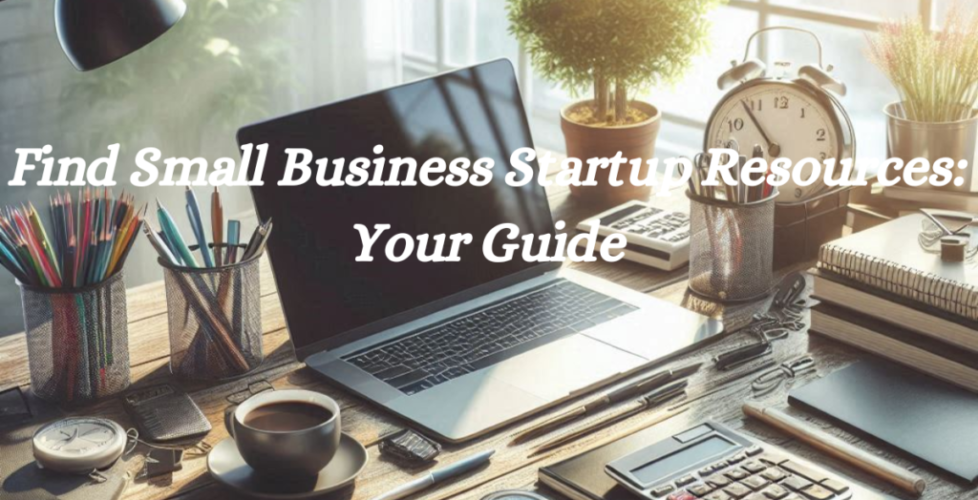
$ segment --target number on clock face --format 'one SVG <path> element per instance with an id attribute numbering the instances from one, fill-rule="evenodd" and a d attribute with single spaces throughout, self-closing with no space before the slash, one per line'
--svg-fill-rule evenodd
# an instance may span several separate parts
<path id="1" fill-rule="evenodd" d="M 791 84 L 775 82 L 747 86 L 738 92 L 729 95 L 716 111 L 707 134 L 709 147 L 723 147 L 731 138 L 736 140 L 742 154 L 749 156 L 755 144 L 760 145 L 768 162 L 780 157 L 789 158 L 793 165 L 803 158 L 814 158 L 820 161 L 830 158 L 838 158 L 838 139 L 831 112 L 812 96 Z M 802 193 L 786 185 L 778 199 L 796 199 L 802 197 Z M 810 171 L 801 173 L 806 178 Z"/>

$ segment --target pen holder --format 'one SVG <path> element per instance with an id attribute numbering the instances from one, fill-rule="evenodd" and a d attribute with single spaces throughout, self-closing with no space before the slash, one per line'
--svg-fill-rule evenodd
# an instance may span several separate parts
<path id="1" fill-rule="evenodd" d="M 80 406 L 123 391 L 130 386 L 130 365 L 128 343 L 126 289 L 121 272 L 97 284 L 81 288 L 64 290 L 38 287 L 19 283 L 25 324 L 30 378 L 32 391 L 41 399 L 66 406 Z"/>
<path id="2" fill-rule="evenodd" d="M 690 202 L 690 226 L 689 289 L 703 297 L 727 303 L 756 300 L 765 296 L 773 288 L 773 229 L 776 192 L 765 199 L 741 204 L 699 196 L 686 191 Z"/>
<path id="3" fill-rule="evenodd" d="M 260 256 L 245 261 L 216 268 L 190 268 L 159 261 L 163 267 L 167 302 L 171 356 L 170 367 L 173 374 L 187 379 L 212 380 L 231 378 L 243 375 L 258 367 L 264 361 L 260 295 Z"/>

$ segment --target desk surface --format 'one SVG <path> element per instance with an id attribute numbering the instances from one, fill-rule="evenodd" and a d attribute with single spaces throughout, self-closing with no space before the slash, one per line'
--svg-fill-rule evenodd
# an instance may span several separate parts
<path id="1" fill-rule="evenodd" d="M 193 385 L 186 387 L 213 423 L 214 429 L 204 440 L 213 445 L 227 437 L 222 421 L 228 395 L 247 389 L 249 383 L 267 380 L 278 389 L 298 387 L 321 391 L 335 398 L 342 406 L 344 429 L 368 447 L 370 462 L 353 489 L 337 496 L 344 499 L 369 499 L 405 482 L 424 471 L 403 469 L 380 457 L 377 445 L 380 437 L 405 425 L 399 419 L 325 382 L 295 360 L 269 267 L 262 263 L 262 311 L 266 362 L 256 373 L 234 382 L 217 386 Z M 446 464 L 479 450 L 497 450 L 490 467 L 428 491 L 418 498 L 434 500 L 448 498 L 478 499 L 493 491 L 516 488 L 536 489 L 537 469 L 608 441 L 655 419 L 662 410 L 646 412 L 563 448 L 532 458 L 527 457 L 533 444 L 509 447 L 508 443 L 513 433 L 581 401 L 575 401 L 462 447 L 447 445 L 439 460 Z M 658 425 L 663 437 L 709 417 L 785 448 L 874 488 L 907 498 L 881 482 L 857 472 L 743 416 L 739 407 L 750 397 L 749 380 L 741 381 L 692 404 L 690 410 Z M 128 290 L 130 348 L 134 383 L 140 386 L 158 382 L 169 377 L 166 305 L 161 281 Z M 669 273 L 627 262 L 611 263 L 572 264 L 579 269 L 668 301 L 694 306 L 692 298 L 686 295 L 685 268 Z M 238 498 L 209 479 L 204 458 L 187 459 L 182 469 L 163 482 L 133 482 L 126 491 L 125 499 L 153 500 L 166 498 L 220 500 Z M 783 360 L 810 351 L 817 361 L 818 372 L 801 378 L 796 384 L 833 372 L 865 356 L 849 347 L 801 332 L 775 344 L 776 359 Z M 890 449 L 865 442 L 810 415 L 788 409 L 832 433 L 889 458 L 897 464 L 916 470 L 929 482 L 925 499 L 978 498 L 978 491 L 932 468 L 923 467 L 896 455 Z M 748 336 L 734 333 L 700 351 L 663 365 L 671 368 L 697 360 L 706 362 L 704 369 L 690 379 L 689 394 L 693 396 L 720 378 L 708 360 L 717 353 L 754 340 Z M 27 359 L 23 334 L 0 339 L 0 390 L 27 383 Z M 569 228 L 584 218 L 609 207 L 586 206 L 569 198 L 567 189 L 551 188 L 548 192 L 555 219 L 566 221 Z M 117 400 L 108 400 L 84 411 L 88 414 L 98 414 L 129 423 Z M 732 310 L 712 309 L 711 314 L 723 316 L 728 325 L 737 325 L 754 312 L 754 306 Z M 673 196 L 653 198 L 653 203 L 664 208 L 683 208 L 687 203 L 685 197 L 675 190 Z M 759 399 L 762 403 L 786 406 L 786 386 Z M 140 469 L 139 457 L 130 459 L 132 470 Z M 557 494 L 544 492 L 556 500 Z"/>

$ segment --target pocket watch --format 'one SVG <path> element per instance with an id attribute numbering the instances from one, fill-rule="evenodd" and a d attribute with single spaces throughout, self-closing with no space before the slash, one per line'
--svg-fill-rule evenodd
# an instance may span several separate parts
<path id="1" fill-rule="evenodd" d="M 703 149 L 722 147 L 731 139 L 750 150 L 755 144 L 761 146 L 768 162 L 781 157 L 791 160 L 792 179 L 779 189 L 778 202 L 801 201 L 824 189 L 824 160 L 833 159 L 837 162 L 833 174 L 837 178 L 841 172 L 840 160 L 855 158 L 855 135 L 851 120 L 835 95 L 844 96 L 846 92 L 845 84 L 831 76 L 832 66 L 823 66 L 821 42 L 813 32 L 795 27 L 769 27 L 757 31 L 749 37 L 743 62 L 732 61 L 733 66 L 718 78 L 718 87 L 722 90 L 732 88 L 715 107 L 708 121 Z M 784 30 L 805 33 L 812 37 L 818 49 L 818 65 L 804 65 L 799 68 L 794 78 L 779 74 L 768 76 L 765 64 L 759 60 L 749 58 L 751 42 L 759 34 L 773 30 Z M 798 162 L 806 158 L 813 158 L 822 164 L 818 180 L 807 186 L 799 186 L 793 178 L 809 179 L 815 167 L 810 162 L 802 165 L 803 172 L 793 172 Z M 790 63 L 777 63 L 785 74 Z"/>
<path id="2" fill-rule="evenodd" d="M 108 419 L 93 417 L 74 417 L 56 421 L 41 427 L 33 434 L 33 451 L 36 462 L 42 468 L 64 473 L 83 474 L 108 468 L 123 454 L 127 441 L 126 431 L 118 424 Z"/>

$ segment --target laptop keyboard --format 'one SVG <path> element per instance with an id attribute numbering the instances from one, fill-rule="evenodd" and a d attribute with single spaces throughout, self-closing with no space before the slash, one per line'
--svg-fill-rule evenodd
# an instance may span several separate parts
<path id="1" fill-rule="evenodd" d="M 566 280 L 560 280 L 555 284 L 430 328 L 408 334 L 386 344 L 342 358 L 408 395 L 415 394 L 463 375 L 492 365 L 570 334 L 585 330 L 633 311 L 636 307 Z"/>

